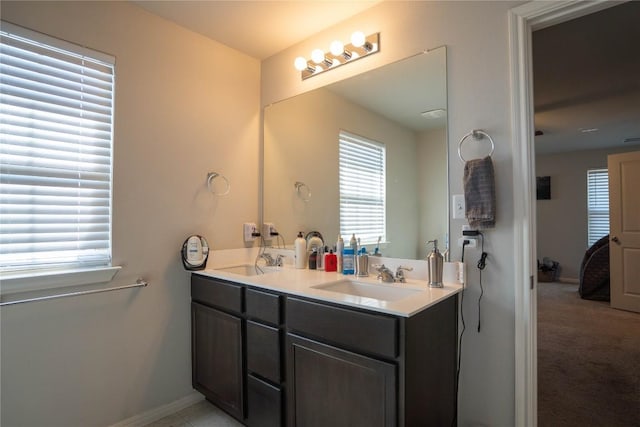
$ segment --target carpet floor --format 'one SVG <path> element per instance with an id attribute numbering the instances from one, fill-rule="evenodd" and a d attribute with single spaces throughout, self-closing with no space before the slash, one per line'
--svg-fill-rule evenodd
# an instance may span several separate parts
<path id="1" fill-rule="evenodd" d="M 609 303 L 581 299 L 577 291 L 578 285 L 559 283 L 538 283 L 538 426 L 543 427 L 640 427 L 640 314 L 610 308 Z"/>

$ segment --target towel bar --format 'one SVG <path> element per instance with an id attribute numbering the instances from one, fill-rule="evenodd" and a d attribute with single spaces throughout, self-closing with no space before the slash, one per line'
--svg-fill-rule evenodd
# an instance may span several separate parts
<path id="1" fill-rule="evenodd" d="M 68 293 L 51 295 L 40 297 L 29 298 L 25 299 L 2 302 L 1 301 L 0 306 L 12 305 L 30 302 L 42 301 L 47 300 L 75 296 L 91 294 L 132 288 L 139 287 L 146 287 L 148 284 L 148 282 L 140 278 L 133 284 L 121 286 L 102 289 L 83 291 L 72 292 Z"/>

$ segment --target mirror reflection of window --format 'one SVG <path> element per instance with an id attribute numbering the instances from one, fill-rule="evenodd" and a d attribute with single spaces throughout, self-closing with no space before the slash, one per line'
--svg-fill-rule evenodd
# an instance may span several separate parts
<path id="1" fill-rule="evenodd" d="M 588 248 L 598 240 L 609 233 L 609 192 L 608 169 L 591 169 L 587 171 L 587 192 L 588 204 L 587 208 L 588 214 Z"/>
<path id="2" fill-rule="evenodd" d="M 362 245 L 373 244 L 381 240 L 386 242 L 385 175 L 385 169 L 386 148 L 384 144 L 340 130 L 339 139 L 339 152 L 340 232 L 342 236 L 356 235 Z"/>

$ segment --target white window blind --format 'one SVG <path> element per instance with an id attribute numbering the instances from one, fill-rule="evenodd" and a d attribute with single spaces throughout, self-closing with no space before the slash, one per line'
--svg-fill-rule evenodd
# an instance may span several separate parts
<path id="1" fill-rule="evenodd" d="M 112 125 L 113 120 L 114 58 L 103 54 L 6 23 L 1 21 L 0 34 L 0 216 L 0 272 L 108 266 L 111 262 Z"/>
<path id="2" fill-rule="evenodd" d="M 587 171 L 588 219 L 588 245 L 589 247 L 599 239 L 609 233 L 609 192 L 608 173 L 607 169 L 594 169 Z"/>
<path id="3" fill-rule="evenodd" d="M 376 243 L 379 237 L 386 242 L 385 205 L 385 146 L 380 143 L 342 131 L 339 136 L 340 226 L 340 233 L 347 238 L 354 233 L 361 239 L 361 244 L 367 244 Z"/>

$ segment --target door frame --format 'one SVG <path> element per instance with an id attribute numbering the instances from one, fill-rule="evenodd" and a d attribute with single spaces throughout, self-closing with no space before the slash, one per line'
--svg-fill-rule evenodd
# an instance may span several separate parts
<path id="1" fill-rule="evenodd" d="M 620 4 L 604 0 L 590 1 L 565 0 L 556 2 L 530 2 L 509 10 L 509 56 L 511 95 L 511 124 L 513 159 L 515 291 L 515 422 L 515 426 L 537 427 L 537 303 L 535 290 L 537 279 L 536 241 L 535 177 L 534 122 L 531 32 Z"/>

